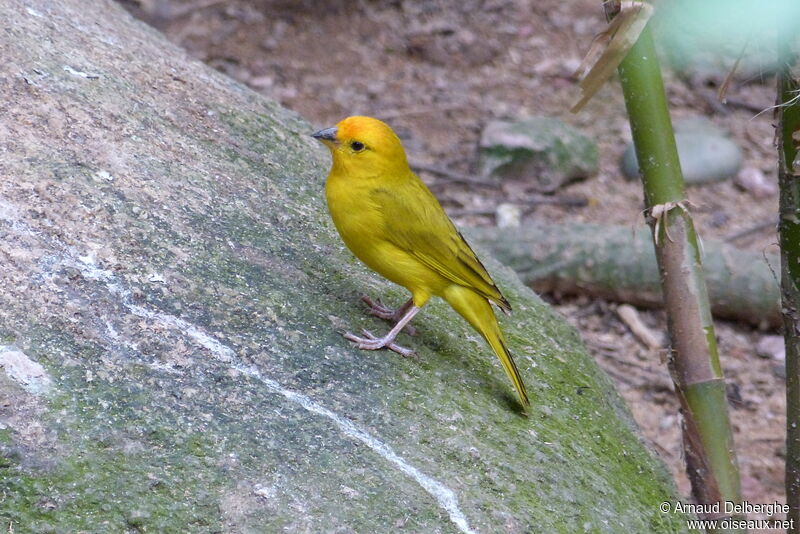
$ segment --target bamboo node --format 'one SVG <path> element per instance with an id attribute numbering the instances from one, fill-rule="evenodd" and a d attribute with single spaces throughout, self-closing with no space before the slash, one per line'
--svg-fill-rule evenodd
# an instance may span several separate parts
<path id="1" fill-rule="evenodd" d="M 660 228 L 665 216 L 673 209 L 679 208 L 688 214 L 689 210 L 689 207 L 695 207 L 697 206 L 688 199 L 684 199 L 679 201 L 671 201 L 661 204 L 655 205 L 649 208 L 648 213 L 655 221 L 654 236 L 656 246 L 659 244 Z M 669 234 L 668 227 L 665 223 L 664 227 L 667 238 L 671 241 L 674 241 Z"/>

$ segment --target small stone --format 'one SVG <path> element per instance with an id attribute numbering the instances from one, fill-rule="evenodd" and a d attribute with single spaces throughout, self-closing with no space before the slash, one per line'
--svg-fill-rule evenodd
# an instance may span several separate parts
<path id="1" fill-rule="evenodd" d="M 785 349 L 785 345 L 783 336 L 775 335 L 765 335 L 760 339 L 755 348 L 758 356 L 779 361 L 784 361 L 786 356 Z"/>
<path id="2" fill-rule="evenodd" d="M 489 122 L 482 133 L 479 147 L 481 175 L 506 180 L 522 181 L 532 189 L 542 192 L 552 192 L 565 184 L 594 175 L 598 169 L 598 147 L 591 138 L 556 118 L 540 116 L 516 121 L 498 120 Z"/>
<path id="3" fill-rule="evenodd" d="M 762 171 L 755 167 L 744 167 L 736 176 L 734 180 L 734 184 L 743 190 L 749 192 L 754 198 L 766 198 L 777 194 L 778 188 L 776 183 L 768 179 Z"/>
<path id="4" fill-rule="evenodd" d="M 737 175 L 743 159 L 742 153 L 736 143 L 727 137 L 723 131 L 708 121 L 695 117 L 674 121 L 675 138 L 684 179 L 687 184 L 703 184 L 725 180 Z M 634 146 L 632 142 L 626 149 L 621 159 L 621 168 L 624 176 L 631 180 L 639 178 L 639 169 Z"/>
<path id="5" fill-rule="evenodd" d="M 95 173 L 95 176 L 98 181 L 103 180 L 101 181 L 106 181 L 110 182 L 114 180 L 114 177 L 108 172 L 104 170 L 102 170 Z"/>
<path id="6" fill-rule="evenodd" d="M 499 228 L 520 227 L 522 211 L 519 205 L 507 203 L 501 203 L 496 209 L 495 218 L 496 216 L 496 226 Z"/>

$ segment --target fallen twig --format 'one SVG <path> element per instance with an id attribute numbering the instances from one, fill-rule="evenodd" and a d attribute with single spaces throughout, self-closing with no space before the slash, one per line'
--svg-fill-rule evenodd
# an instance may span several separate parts
<path id="1" fill-rule="evenodd" d="M 626 325 L 638 340 L 644 344 L 648 349 L 653 350 L 662 348 L 663 344 L 653 332 L 642 321 L 636 309 L 632 306 L 625 304 L 618 306 L 616 311 L 618 316 Z"/>

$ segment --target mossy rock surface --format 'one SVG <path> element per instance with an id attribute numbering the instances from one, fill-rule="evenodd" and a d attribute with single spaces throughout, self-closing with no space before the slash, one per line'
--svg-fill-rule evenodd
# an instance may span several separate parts
<path id="1" fill-rule="evenodd" d="M 683 517 L 659 512 L 658 503 L 675 498 L 665 470 L 641 441 L 627 410 L 607 378 L 587 356 L 577 333 L 521 283 L 513 272 L 486 257 L 486 264 L 516 309 L 502 323 L 534 402 L 529 418 L 519 414 L 511 387 L 486 345 L 444 303 L 434 302 L 419 315 L 417 336 L 400 340 L 417 351 L 418 358 L 355 350 L 337 331 L 366 327 L 380 332 L 387 325 L 366 315 L 358 299 L 363 292 L 400 304 L 405 293 L 366 270 L 343 248 L 326 214 L 322 191 L 329 155 L 307 135 L 315 129 L 292 113 L 190 58 L 108 0 L 7 0 L 0 47 L 3 51 L 0 181 L 0 346 L 20 365 L 16 372 L 0 372 L 0 525 L 15 532 L 564 532 L 683 532 Z"/>
<path id="2" fill-rule="evenodd" d="M 519 182 L 532 189 L 544 192 L 552 192 L 565 184 L 592 176 L 598 172 L 598 149 L 595 142 L 579 130 L 554 117 L 538 116 L 515 120 L 491 120 L 483 130 L 480 141 L 480 171 L 482 175 L 508 181 Z"/>

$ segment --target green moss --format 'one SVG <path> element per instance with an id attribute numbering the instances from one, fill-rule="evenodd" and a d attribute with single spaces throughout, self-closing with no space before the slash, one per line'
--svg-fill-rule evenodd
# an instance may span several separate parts
<path id="1" fill-rule="evenodd" d="M 130 525 L 129 518 L 136 517 L 136 527 L 155 532 L 218 532 L 221 527 L 215 498 L 203 488 L 214 489 L 213 481 L 206 480 L 203 473 L 163 457 L 163 463 L 149 462 L 143 465 L 127 456 L 88 446 L 79 455 L 61 460 L 52 472 L 28 474 L 18 469 L 6 471 L 0 484 L 6 498 L 0 504 L 0 521 L 17 523 L 17 532 L 25 532 L 25 526 L 49 524 L 58 532 L 122 532 Z M 150 471 L 168 472 L 170 476 L 155 478 L 142 477 Z"/>
<path id="2" fill-rule="evenodd" d="M 40 421 L 43 428 L 50 429 L 55 440 L 51 445 L 59 453 L 45 452 L 46 457 L 26 454 L 25 466 L 18 461 L 3 463 L 0 492 L 7 497 L 0 501 L 0 521 L 14 522 L 17 532 L 35 532 L 42 529 L 57 532 L 121 532 L 132 526 L 151 532 L 218 532 L 220 528 L 219 511 L 214 494 L 220 483 L 219 474 L 212 470 L 200 470 L 185 460 L 187 452 L 199 457 L 212 455 L 212 449 L 200 433 L 189 434 L 182 447 L 176 447 L 177 419 L 153 411 L 152 399 L 136 383 L 104 380 L 96 377 L 89 380 L 81 369 L 61 368 L 58 390 L 70 392 L 58 394 L 48 400 L 50 409 Z M 29 353 L 50 368 L 58 361 L 57 354 L 66 352 L 85 361 L 94 361 L 104 353 L 99 347 L 77 343 L 69 337 L 45 327 L 34 327 Z M 141 366 L 131 366 L 130 378 L 147 379 Z M 14 441 L 14 435 L 5 430 L 1 434 L 3 443 Z"/>
<path id="3" fill-rule="evenodd" d="M 619 397 L 586 353 L 575 331 L 523 286 L 511 271 L 480 254 L 516 310 L 501 323 L 535 402 L 528 418 L 520 413 L 510 384 L 488 346 L 444 303 L 434 299 L 414 322 L 419 334 L 400 338 L 419 353 L 416 358 L 356 350 L 337 329 L 387 331 L 388 324 L 364 313 L 362 293 L 399 305 L 408 295 L 370 272 L 344 249 L 325 212 L 322 189 L 329 156 L 305 136 L 314 128 L 223 76 L 173 57 L 187 83 L 152 83 L 170 49 L 155 33 L 136 34 L 136 57 L 108 63 L 102 54 L 83 59 L 105 73 L 99 80 L 47 78 L 62 106 L 41 108 L 35 91 L 18 93 L 25 106 L 76 128 L 105 128 L 125 135 L 103 136 L 92 130 L 77 132 L 99 145 L 77 151 L 71 139 L 51 138 L 59 129 L 33 128 L 27 135 L 41 140 L 9 153 L 22 161 L 15 167 L 32 182 L 48 175 L 38 167 L 54 168 L 71 178 L 58 180 L 66 219 L 86 205 L 100 208 L 91 218 L 68 219 L 58 235 L 49 226 L 37 229 L 54 240 L 42 242 L 53 262 L 25 265 L 25 274 L 41 269 L 54 283 L 31 288 L 31 303 L 6 298 L 4 312 L 14 320 L 13 342 L 46 368 L 54 384 L 49 396 L 29 396 L 11 408 L 21 420 L 34 417 L 42 431 L 37 441 L 18 431 L 0 437 L 3 454 L 0 520 L 14 521 L 15 532 L 193 532 L 356 531 L 457 532 L 442 505 L 395 462 L 397 458 L 454 491 L 460 508 L 475 531 L 606 532 L 680 531 L 680 517 L 654 518 L 658 502 L 675 498 L 662 468 L 641 442 Z M 68 49 L 78 54 L 123 53 L 70 24 L 104 24 L 113 40 L 115 28 L 147 32 L 123 21 L 114 10 L 70 10 L 69 3 L 55 3 L 65 25 L 47 25 L 46 36 L 32 32 L 37 17 L 21 18 L 11 31 L 39 46 L 57 32 L 59 47 L 41 49 L 42 64 L 63 69 L 54 51 Z M 62 276 L 61 260 L 92 249 L 112 280 Z M 343 432 L 340 421 L 345 419 L 396 453 Z M 114 182 L 94 180 L 94 171 L 118 167 Z M 95 121 L 73 121 L 64 110 L 86 113 Z M 152 143 L 132 138 L 131 132 L 144 132 Z"/>

